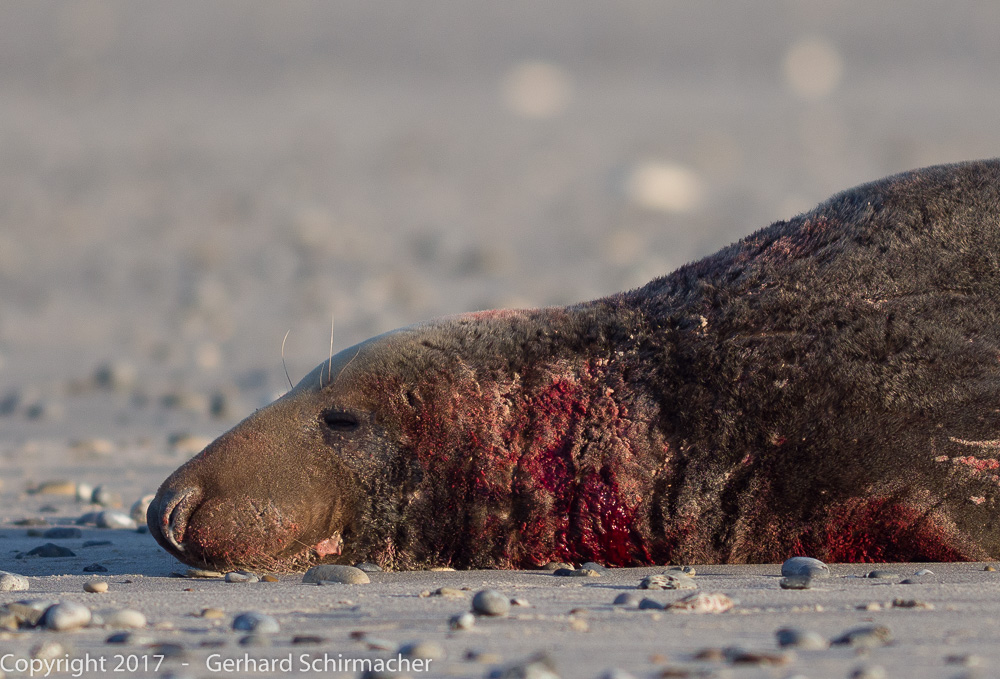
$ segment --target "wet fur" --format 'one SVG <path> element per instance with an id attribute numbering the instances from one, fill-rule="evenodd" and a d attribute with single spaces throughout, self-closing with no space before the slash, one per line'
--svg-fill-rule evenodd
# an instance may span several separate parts
<path id="1" fill-rule="evenodd" d="M 347 350 L 303 380 L 289 395 L 248 419 L 163 483 L 161 499 L 183 488 L 200 488 L 199 500 L 227 508 L 217 520 L 191 513 L 188 550 L 180 554 L 164 540 L 166 499 L 152 503 L 149 525 L 162 544 L 192 563 L 234 567 L 255 561 L 294 570 L 320 559 L 307 546 L 340 530 L 345 554 L 326 560 L 374 560 L 395 569 L 429 565 L 521 567 L 559 560 L 597 560 L 616 565 L 676 562 L 763 562 L 804 554 L 835 561 L 983 559 L 1000 554 L 1000 529 L 995 518 L 1000 484 L 1000 165 L 992 161 L 930 168 L 881 180 L 837 195 L 808 214 L 764 228 L 728 248 L 633 291 L 566 308 L 468 314 L 408 328 Z M 356 432 L 325 431 L 320 415 L 337 409 L 361 415 Z M 267 527 L 295 525 L 277 551 Z M 239 462 L 277 474 L 240 478 Z M 266 500 L 276 509 L 247 513 Z"/>

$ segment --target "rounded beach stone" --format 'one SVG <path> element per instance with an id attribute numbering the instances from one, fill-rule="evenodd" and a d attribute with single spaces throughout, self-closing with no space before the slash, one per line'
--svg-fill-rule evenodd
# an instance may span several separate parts
<path id="1" fill-rule="evenodd" d="M 488 616 L 505 616 L 509 613 L 510 607 L 510 602 L 508 597 L 499 591 L 492 589 L 487 589 L 477 592 L 472 601 L 472 611 L 477 614 Z"/>
<path id="2" fill-rule="evenodd" d="M 83 605 L 72 601 L 67 601 L 55 604 L 47 609 L 42 619 L 42 624 L 45 628 L 60 631 L 75 629 L 86 626 L 91 620 L 92 615 L 90 609 Z"/>
<path id="3" fill-rule="evenodd" d="M 129 515 L 137 525 L 141 524 L 145 524 L 148 507 L 156 496 L 152 494 L 147 494 L 142 497 L 133 504 L 130 509 Z"/>
<path id="4" fill-rule="evenodd" d="M 642 596 L 636 592 L 623 592 L 616 596 L 612 604 L 618 606 L 636 607 L 643 598 Z"/>
<path id="5" fill-rule="evenodd" d="M 29 589 L 29 582 L 27 578 L 21 575 L 4 571 L 0 571 L 0 591 L 21 591 Z"/>
<path id="6" fill-rule="evenodd" d="M 467 630 L 472 628 L 475 624 L 475 616 L 471 613 L 465 612 L 452 616 L 449 620 L 449 627 L 453 630 Z"/>
<path id="7" fill-rule="evenodd" d="M 254 632 L 258 634 L 264 634 L 277 633 L 280 629 L 279 624 L 275 618 L 269 615 L 263 613 L 251 611 L 240 614 L 233 620 L 232 627 L 233 630 Z"/>
<path id="8" fill-rule="evenodd" d="M 82 532 L 79 528 L 59 526 L 51 528 L 43 532 L 41 537 L 48 539 L 77 539 L 82 537 Z"/>
<path id="9" fill-rule="evenodd" d="M 651 575 L 644 578 L 638 585 L 638 589 L 663 590 L 697 589 L 698 585 L 692 578 L 677 571 L 675 572 Z"/>
<path id="10" fill-rule="evenodd" d="M 109 587 L 108 583 L 105 581 L 91 581 L 84 583 L 83 587 L 84 591 L 90 593 L 103 593 L 108 591 Z"/>
<path id="11" fill-rule="evenodd" d="M 259 577 L 252 573 L 245 571 L 233 571 L 225 574 L 225 582 L 240 583 L 255 583 L 260 581 Z"/>
<path id="12" fill-rule="evenodd" d="M 828 648 L 828 641 L 818 633 L 810 630 L 804 630 L 800 628 L 790 627 L 777 630 L 776 635 L 778 645 L 783 648 L 794 648 L 802 650 L 820 650 Z"/>
<path id="13" fill-rule="evenodd" d="M 828 577 L 830 573 L 829 568 L 826 564 L 819 560 L 809 557 L 803 557 L 799 556 L 788 559 L 782 564 L 781 573 L 784 577 L 805 575 L 814 578 Z"/>
<path id="14" fill-rule="evenodd" d="M 877 569 L 869 572 L 866 576 L 866 578 L 877 579 L 894 578 L 899 577 L 899 573 L 887 570 Z"/>
<path id="15" fill-rule="evenodd" d="M 114 612 L 105 617 L 104 623 L 107 627 L 119 629 L 137 629 L 144 628 L 147 623 L 145 616 L 141 612 L 130 609 L 122 609 Z"/>
<path id="16" fill-rule="evenodd" d="M 136 521 L 122 512 L 114 510 L 105 510 L 98 513 L 96 520 L 97 526 L 101 528 L 134 530 L 138 527 Z"/>
<path id="17" fill-rule="evenodd" d="M 807 575 L 797 575 L 780 578 L 779 585 L 782 589 L 801 590 L 811 588 L 811 577 Z"/>
<path id="18" fill-rule="evenodd" d="M 367 574 L 358 568 L 352 566 L 327 564 L 312 567 L 303 575 L 302 583 L 309 583 L 329 582 L 343 584 L 369 584 L 370 580 Z"/>

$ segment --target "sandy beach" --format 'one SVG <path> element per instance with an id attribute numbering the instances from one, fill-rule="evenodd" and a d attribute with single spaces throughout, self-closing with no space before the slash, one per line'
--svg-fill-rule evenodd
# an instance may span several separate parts
<path id="1" fill-rule="evenodd" d="M 791 0 L 742 6 L 644 1 L 471 4 L 424 2 L 173 3 L 42 1 L 8 6 L 0 33 L 0 569 L 28 577 L 28 590 L 0 591 L 0 604 L 29 600 L 82 603 L 97 617 L 78 630 L 0 629 L 0 673 L 18 676 L 361 677 L 365 668 L 341 660 L 426 660 L 424 669 L 368 676 L 455 677 L 809 677 L 1000 677 L 1000 573 L 981 564 L 831 564 L 831 576 L 802 591 L 780 589 L 780 566 L 694 565 L 699 592 L 721 592 L 737 602 L 729 611 L 702 615 L 611 603 L 662 568 L 612 570 L 594 578 L 560 577 L 544 571 L 370 573 L 370 584 L 317 586 L 290 574 L 255 584 L 170 576 L 187 571 L 142 531 L 97 527 L 87 513 L 128 509 L 204 445 L 288 388 L 280 350 L 294 382 L 328 356 L 332 321 L 335 350 L 422 319 L 479 309 L 569 304 L 636 286 L 852 186 L 914 167 L 1000 155 L 999 5 L 969 0 L 909 3 Z M 448 626 L 484 587 L 522 601 L 501 618 L 478 617 L 469 630 Z M 242 644 L 233 619 L 249 611 L 272 615 L 280 629 Z M 146 623 L 119 644 L 111 638 L 123 609 L 141 612 Z M 780 647 L 777 630 L 814 631 L 813 648 Z M 864 625 L 888 628 L 854 643 L 826 644 Z M 688 592 L 640 592 L 664 605 Z M 74 556 L 28 555 L 49 542 Z M 107 581 L 106 593 L 84 593 L 85 582 Z M 56 539 L 43 534 L 58 527 L 79 529 Z M 458 589 L 456 597 L 428 595 L 443 587 Z M 934 572 L 901 585 L 922 567 Z"/>

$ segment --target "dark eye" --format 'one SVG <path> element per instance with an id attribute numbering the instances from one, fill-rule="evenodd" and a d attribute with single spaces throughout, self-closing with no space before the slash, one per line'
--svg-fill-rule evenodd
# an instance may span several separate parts
<path id="1" fill-rule="evenodd" d="M 360 424 L 357 417 L 353 414 L 345 411 L 337 410 L 330 410 L 322 414 L 321 419 L 324 425 L 329 429 L 336 432 L 351 432 L 357 430 Z"/>

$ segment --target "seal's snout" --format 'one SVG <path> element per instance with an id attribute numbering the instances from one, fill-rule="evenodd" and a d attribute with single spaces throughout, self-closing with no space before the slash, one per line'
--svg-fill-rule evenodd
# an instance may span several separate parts
<path id="1" fill-rule="evenodd" d="M 193 487 L 188 487 L 177 491 L 171 490 L 164 490 L 149 507 L 147 514 L 147 522 L 154 537 L 167 548 L 176 552 L 185 552 L 184 538 L 189 519 L 198 505 L 201 497 L 201 489 Z"/>

